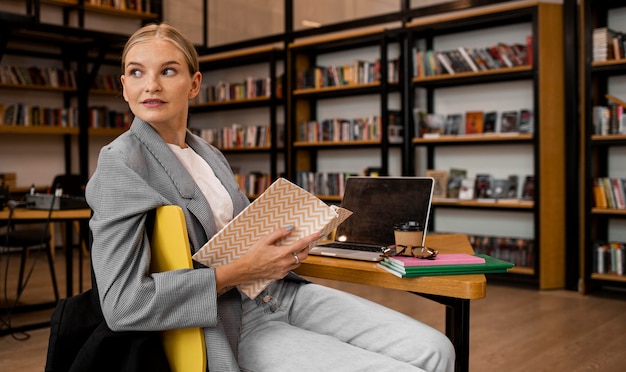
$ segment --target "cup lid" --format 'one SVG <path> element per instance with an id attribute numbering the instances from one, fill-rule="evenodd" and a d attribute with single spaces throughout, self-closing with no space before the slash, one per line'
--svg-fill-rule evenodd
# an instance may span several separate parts
<path id="1" fill-rule="evenodd" d="M 418 221 L 405 221 L 407 222 L 398 223 L 393 226 L 394 230 L 401 231 L 421 231 L 422 229 Z"/>

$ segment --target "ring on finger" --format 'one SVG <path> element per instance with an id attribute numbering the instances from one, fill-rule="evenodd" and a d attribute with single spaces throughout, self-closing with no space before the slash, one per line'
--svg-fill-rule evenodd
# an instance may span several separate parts
<path id="1" fill-rule="evenodd" d="M 295 264 L 298 265 L 300 264 L 300 260 L 296 253 L 294 251 L 293 255 L 295 259 Z"/>

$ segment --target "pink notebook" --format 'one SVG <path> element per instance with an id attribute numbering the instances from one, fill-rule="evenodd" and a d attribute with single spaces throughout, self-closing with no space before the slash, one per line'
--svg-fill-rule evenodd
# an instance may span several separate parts
<path id="1" fill-rule="evenodd" d="M 392 263 L 406 267 L 434 266 L 462 264 L 484 264 L 485 262 L 484 258 L 479 257 L 469 254 L 438 254 L 434 260 L 424 259 L 418 259 L 411 256 L 395 256 L 388 259 Z"/>

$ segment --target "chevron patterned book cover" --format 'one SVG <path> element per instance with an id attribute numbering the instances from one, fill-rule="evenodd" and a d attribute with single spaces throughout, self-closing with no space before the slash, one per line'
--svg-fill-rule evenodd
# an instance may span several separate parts
<path id="1" fill-rule="evenodd" d="M 226 264 L 243 255 L 249 246 L 264 235 L 287 225 L 291 225 L 295 228 L 290 235 L 276 244 L 288 245 L 303 237 L 322 230 L 324 236 L 331 232 L 353 212 L 334 206 L 329 206 L 314 195 L 281 177 L 273 183 L 256 199 L 193 255 L 194 260 L 207 266 L 214 267 Z M 240 285 L 239 289 L 251 298 L 255 297 L 274 280 L 258 280 Z M 318 241 L 314 241 L 310 246 L 314 246 Z"/>

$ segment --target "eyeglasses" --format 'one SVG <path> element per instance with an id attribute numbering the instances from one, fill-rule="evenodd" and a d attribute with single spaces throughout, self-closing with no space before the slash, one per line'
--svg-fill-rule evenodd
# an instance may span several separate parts
<path id="1" fill-rule="evenodd" d="M 421 259 L 425 259 L 434 260 L 439 252 L 432 248 L 421 246 L 392 245 L 387 247 L 383 251 L 383 256 L 388 257 L 396 256 L 401 255 L 408 255 L 408 253 L 415 258 Z"/>

